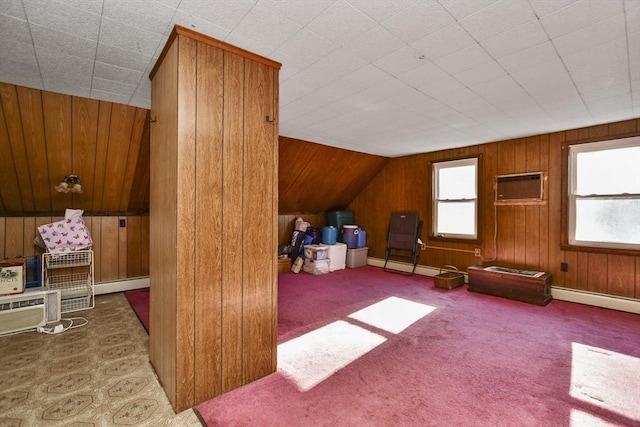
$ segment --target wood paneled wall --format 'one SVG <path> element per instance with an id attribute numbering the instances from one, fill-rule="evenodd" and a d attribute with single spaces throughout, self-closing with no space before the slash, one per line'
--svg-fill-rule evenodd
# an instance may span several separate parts
<path id="1" fill-rule="evenodd" d="M 105 216 L 99 217 L 83 216 L 93 240 L 94 260 L 94 278 L 96 283 L 147 276 L 149 272 L 149 216 Z M 37 227 L 46 224 L 62 219 L 63 217 L 40 216 L 38 217 L 0 217 L 0 259 L 21 256 L 41 255 L 42 250 L 34 245 L 34 239 L 38 234 Z M 120 221 L 124 221 L 124 227 L 120 227 Z"/>
<path id="2" fill-rule="evenodd" d="M 280 136 L 279 141 L 279 175 L 278 179 L 279 203 L 279 213 L 284 214 L 294 212 L 321 212 L 335 210 L 343 210 L 377 173 L 388 160 L 384 157 L 352 151 Z"/>
<path id="3" fill-rule="evenodd" d="M 422 250 L 419 264 L 438 268 L 446 264 L 452 264 L 462 270 L 482 262 L 471 253 L 478 246 L 481 250 L 484 258 L 496 260 L 486 261 L 486 265 L 495 265 L 544 271 L 552 274 L 554 286 L 640 299 L 640 256 L 561 250 L 561 213 L 562 145 L 563 141 L 582 141 L 603 138 L 613 139 L 640 133 L 640 119 L 621 122 L 498 142 L 475 146 L 391 159 L 349 206 L 358 220 L 358 224 L 366 230 L 370 257 L 384 258 L 388 223 L 391 212 L 404 210 L 417 211 L 425 223 L 422 238 L 428 245 L 443 248 Z M 482 240 L 480 244 L 448 243 L 428 240 L 430 216 L 430 162 L 480 154 L 481 159 L 479 228 Z M 542 171 L 547 175 L 547 203 L 539 205 L 493 205 L 493 184 L 495 175 Z M 568 264 L 568 272 L 561 272 L 559 265 L 564 262 Z M 497 225 L 497 238 L 494 244 L 495 225 Z"/>
<path id="4" fill-rule="evenodd" d="M 148 211 L 148 157 L 149 123 L 148 110 L 115 103 L 94 100 L 0 83 L 0 156 L 2 163 L 0 170 L 0 215 L 62 214 L 65 208 L 83 209 L 87 212 L 118 213 Z M 59 193 L 53 188 L 68 174 L 80 176 L 84 194 Z"/>

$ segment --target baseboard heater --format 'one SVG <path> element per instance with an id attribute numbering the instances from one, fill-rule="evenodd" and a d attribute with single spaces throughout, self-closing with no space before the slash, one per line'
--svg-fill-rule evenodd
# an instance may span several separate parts
<path id="1" fill-rule="evenodd" d="M 511 299 L 543 306 L 547 304 L 552 300 L 551 289 L 551 275 L 543 272 L 527 271 L 494 266 L 487 267 L 479 266 L 471 266 L 468 268 L 469 282 L 467 290 Z"/>

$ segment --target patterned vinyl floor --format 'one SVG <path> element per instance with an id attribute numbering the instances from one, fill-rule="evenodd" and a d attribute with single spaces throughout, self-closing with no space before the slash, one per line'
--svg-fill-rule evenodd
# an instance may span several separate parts
<path id="1" fill-rule="evenodd" d="M 97 296 L 95 309 L 63 314 L 63 318 L 83 317 L 90 321 L 88 325 L 53 335 L 32 332 L 0 337 L 0 427 L 11 426 L 31 427 L 44 426 L 202 426 L 192 409 L 176 415 L 158 381 L 148 360 L 148 336 L 122 293 Z"/>

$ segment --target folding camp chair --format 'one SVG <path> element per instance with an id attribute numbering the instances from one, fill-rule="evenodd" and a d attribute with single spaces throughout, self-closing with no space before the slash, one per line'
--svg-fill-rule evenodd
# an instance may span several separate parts
<path id="1" fill-rule="evenodd" d="M 423 223 L 415 212 L 394 212 L 391 216 L 388 229 L 385 263 L 383 269 L 387 271 L 403 273 L 400 270 L 387 269 L 387 264 L 390 258 L 403 258 L 412 260 L 413 268 L 409 275 L 413 275 L 416 267 L 421 248 L 419 241 Z"/>

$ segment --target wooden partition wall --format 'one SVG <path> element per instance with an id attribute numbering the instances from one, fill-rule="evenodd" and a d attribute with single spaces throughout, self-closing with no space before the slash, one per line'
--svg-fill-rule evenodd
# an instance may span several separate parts
<path id="1" fill-rule="evenodd" d="M 640 134 L 640 119 L 632 120 L 463 148 L 391 159 L 380 172 L 348 207 L 353 210 L 359 225 L 366 229 L 370 257 L 384 258 L 388 223 L 391 212 L 404 210 L 417 211 L 425 223 L 422 238 L 428 246 L 435 246 L 441 249 L 429 248 L 421 253 L 419 264 L 438 268 L 449 263 L 464 271 L 470 265 L 482 264 L 482 260 L 474 256 L 473 250 L 480 247 L 483 258 L 489 259 L 484 264 L 544 271 L 552 274 L 554 286 L 640 299 L 640 255 L 599 252 L 582 252 L 561 249 L 562 146 L 563 142 L 575 142 L 618 138 Z M 429 239 L 431 169 L 429 162 L 481 155 L 479 184 L 480 209 L 479 220 L 480 244 L 448 243 Z M 496 175 L 543 171 L 547 176 L 545 204 L 537 205 L 493 205 L 493 183 Z M 568 272 L 561 272 L 561 263 L 567 263 Z M 497 225 L 497 238 L 493 241 Z"/>
<path id="2" fill-rule="evenodd" d="M 96 283 L 113 281 L 145 276 L 149 275 L 149 216 L 83 216 L 93 241 L 94 261 L 94 278 Z M 62 219 L 62 217 L 41 216 L 37 217 L 0 217 L 0 259 L 21 256 L 40 255 L 43 251 L 34 245 L 34 239 L 38 234 L 36 227 Z"/>
<path id="3" fill-rule="evenodd" d="M 150 284 L 150 360 L 173 407 L 178 412 L 274 372 L 276 368 L 277 331 L 277 272 L 275 255 L 277 251 L 278 95 L 278 74 L 279 64 L 184 28 L 176 27 L 151 75 L 152 89 L 150 228 L 151 235 Z"/>

